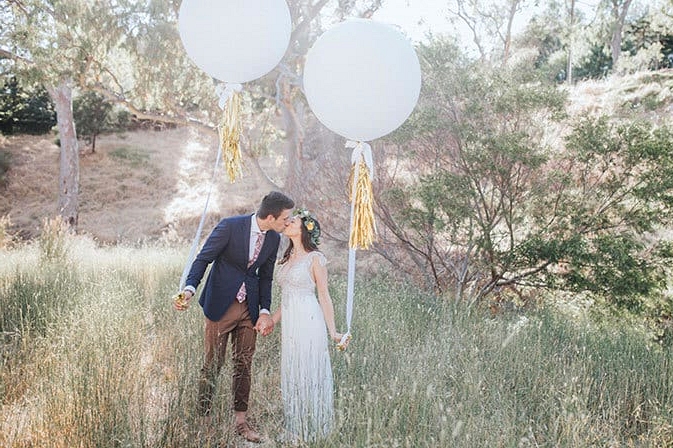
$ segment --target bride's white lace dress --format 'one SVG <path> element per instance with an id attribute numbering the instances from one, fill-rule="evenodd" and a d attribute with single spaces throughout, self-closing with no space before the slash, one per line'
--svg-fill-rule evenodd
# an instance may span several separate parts
<path id="1" fill-rule="evenodd" d="M 281 288 L 281 329 L 282 333 L 281 372 L 281 385 L 284 407 L 286 438 L 290 441 L 313 441 L 327 435 L 333 427 L 333 382 L 328 344 L 328 337 L 324 317 L 315 292 L 316 287 L 311 275 L 310 266 L 314 258 L 323 265 L 327 264 L 323 253 L 315 251 L 295 260 L 288 261 L 279 267 L 276 278 Z"/>

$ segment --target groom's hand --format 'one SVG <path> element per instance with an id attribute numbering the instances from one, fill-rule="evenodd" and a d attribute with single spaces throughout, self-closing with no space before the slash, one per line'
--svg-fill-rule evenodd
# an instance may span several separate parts
<path id="1" fill-rule="evenodd" d="M 181 311 L 188 309 L 190 301 L 193 297 L 193 293 L 189 290 L 183 290 L 179 295 L 174 298 L 173 302 L 173 306 L 176 310 Z"/>
<path id="2" fill-rule="evenodd" d="M 267 336 L 273 331 L 274 325 L 273 319 L 267 314 L 261 314 L 258 319 L 255 329 L 263 336 Z"/>

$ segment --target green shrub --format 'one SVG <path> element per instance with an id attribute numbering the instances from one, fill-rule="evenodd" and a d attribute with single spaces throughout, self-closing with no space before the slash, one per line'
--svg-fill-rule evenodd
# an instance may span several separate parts
<path id="1" fill-rule="evenodd" d="M 124 109 L 115 109 L 112 103 L 106 100 L 103 96 L 91 91 L 87 91 L 73 100 L 73 113 L 77 128 L 78 137 L 83 138 L 87 144 L 91 145 L 92 151 L 95 151 L 96 141 L 97 136 L 106 133 L 121 131 L 128 129 L 132 116 L 128 110 Z"/>
<path id="2" fill-rule="evenodd" d="M 36 135 L 48 133 L 56 123 L 56 116 L 53 103 L 45 89 L 40 86 L 31 86 L 21 84 L 16 77 L 11 74 L 4 76 L 0 83 L 0 133 L 4 134 L 21 133 L 36 134 Z"/>
<path id="3" fill-rule="evenodd" d="M 109 153 L 110 156 L 118 160 L 126 163 L 133 167 L 138 167 L 143 165 L 148 162 L 149 158 L 149 154 L 141 149 L 134 147 L 125 146 L 121 146 L 116 148 Z"/>

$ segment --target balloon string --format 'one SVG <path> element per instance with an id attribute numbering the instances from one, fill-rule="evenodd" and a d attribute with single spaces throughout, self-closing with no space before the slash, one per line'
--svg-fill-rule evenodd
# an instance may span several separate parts
<path id="1" fill-rule="evenodd" d="M 355 264 L 356 260 L 356 248 L 349 248 L 348 257 L 347 291 L 346 318 L 347 328 L 347 332 L 350 333 L 351 329 L 353 309 L 354 295 Z"/>
<path id="2" fill-rule="evenodd" d="M 222 158 L 222 150 L 221 145 L 218 144 L 218 150 L 215 163 L 214 165 L 209 188 L 201 218 L 194 238 L 190 250 L 185 267 L 184 268 L 181 277 L 178 291 L 182 291 L 186 285 L 186 280 L 196 255 L 196 251 L 199 244 L 204 223 L 211 195 L 216 179 L 217 172 Z"/>
<path id="3" fill-rule="evenodd" d="M 354 296 L 355 266 L 356 262 L 356 253 L 358 244 L 353 244 L 354 240 L 352 236 L 354 233 L 354 228 L 358 221 L 356 217 L 358 189 L 361 185 L 360 178 L 360 171 L 362 170 L 367 182 L 369 179 L 369 174 L 373 172 L 373 167 L 371 155 L 371 148 L 367 143 L 361 142 L 348 141 L 345 147 L 354 148 L 351 159 L 352 163 L 349 198 L 350 198 L 350 232 L 348 262 L 347 285 L 347 297 L 346 312 L 347 334 L 350 337 L 352 323 Z"/>
<path id="4" fill-rule="evenodd" d="M 347 296 L 346 313 L 347 333 L 350 333 L 351 329 L 354 297 L 354 291 L 355 269 L 357 247 L 353 246 L 349 244 L 347 280 Z M 350 195 L 350 199 L 355 197 L 359 173 L 359 169 L 357 168 L 351 171 L 352 181 Z M 352 234 L 354 222 L 355 200 L 350 200 L 350 215 L 349 234 Z M 351 142 L 347 142 L 347 148 Z"/>

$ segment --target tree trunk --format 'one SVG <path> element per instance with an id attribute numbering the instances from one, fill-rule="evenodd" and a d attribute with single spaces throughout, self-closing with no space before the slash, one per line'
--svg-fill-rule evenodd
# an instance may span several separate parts
<path id="1" fill-rule="evenodd" d="M 57 115 L 57 122 L 59 134 L 60 150 L 59 190 L 58 201 L 58 211 L 63 220 L 72 230 L 76 230 L 78 219 L 79 169 L 79 151 L 73 116 L 72 99 L 72 83 L 70 79 L 65 79 L 57 86 L 49 89 L 50 96 L 54 102 Z"/>
<path id="2" fill-rule="evenodd" d="M 510 8 L 508 12 L 508 17 L 505 37 L 504 42 L 504 52 L 503 63 L 506 64 L 508 60 L 511 51 L 512 33 L 513 22 L 519 7 L 520 0 L 515 0 L 510 4 Z"/>
<path id="3" fill-rule="evenodd" d="M 285 181 L 285 190 L 293 194 L 298 182 L 298 178 L 301 174 L 301 169 L 304 138 L 304 133 L 303 124 L 298 115 L 291 93 L 291 87 L 288 80 L 284 80 L 282 87 L 281 105 L 284 127 L 288 137 L 287 142 L 288 148 L 286 152 L 288 158 L 287 171 Z"/>
<path id="4" fill-rule="evenodd" d="M 572 85 L 572 81 L 573 75 L 572 71 L 573 69 L 573 51 L 575 32 L 575 0 L 570 0 L 569 23 L 569 31 L 568 50 L 567 71 L 566 76 L 566 80 L 568 85 Z"/>
<path id="5" fill-rule="evenodd" d="M 621 53 L 622 33 L 626 16 L 632 0 L 624 0 L 621 6 L 621 11 L 619 8 L 619 0 L 613 0 L 613 9 L 612 11 L 615 22 L 613 25 L 610 45 L 611 49 L 612 63 L 613 70 L 615 69 Z"/>

